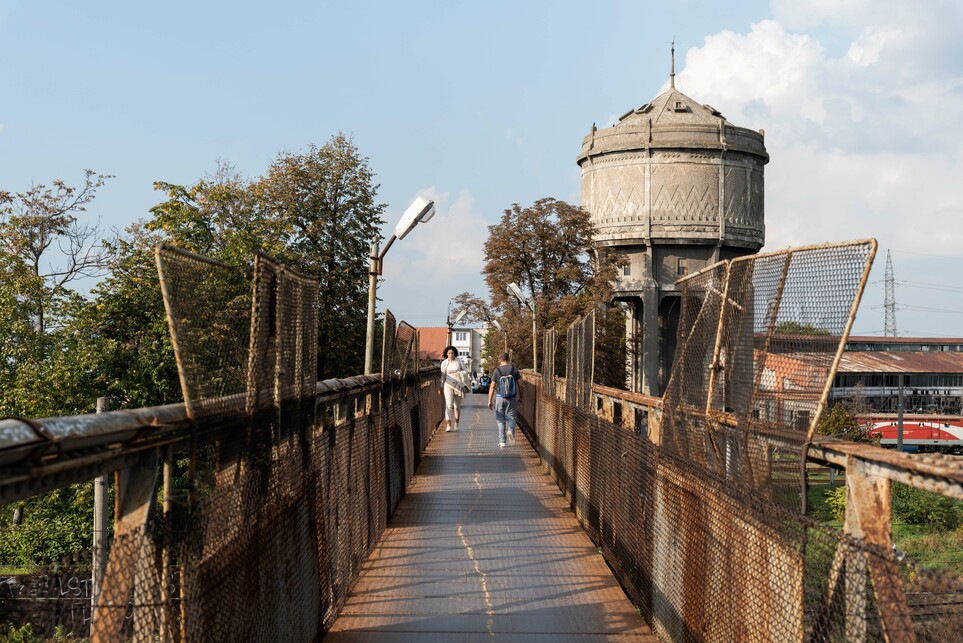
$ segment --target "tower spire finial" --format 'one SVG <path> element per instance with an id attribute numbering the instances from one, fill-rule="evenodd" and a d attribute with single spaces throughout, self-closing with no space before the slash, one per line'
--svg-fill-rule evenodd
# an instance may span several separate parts
<path id="1" fill-rule="evenodd" d="M 671 57 L 670 80 L 670 88 L 675 90 L 675 84 L 674 80 L 675 76 L 675 68 L 674 45 L 674 36 L 671 45 Z"/>

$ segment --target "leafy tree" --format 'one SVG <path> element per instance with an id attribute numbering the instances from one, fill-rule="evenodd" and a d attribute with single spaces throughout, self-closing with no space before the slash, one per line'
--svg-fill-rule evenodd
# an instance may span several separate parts
<path id="1" fill-rule="evenodd" d="M 167 192 L 168 200 L 152 208 L 153 219 L 145 226 L 184 248 L 239 266 L 248 264 L 256 252 L 265 252 L 296 270 L 319 279 L 318 379 L 355 374 L 363 370 L 363 346 L 365 337 L 368 289 L 368 258 L 370 242 L 379 237 L 385 205 L 376 203 L 377 186 L 367 160 L 350 139 L 339 133 L 321 147 L 311 145 L 304 153 L 280 153 L 264 176 L 252 181 L 243 181 L 231 167 L 222 164 L 215 175 L 188 187 L 161 182 L 155 186 Z"/>
<path id="2" fill-rule="evenodd" d="M 156 240 L 166 239 L 185 249 L 235 265 L 242 266 L 250 264 L 255 253 L 262 252 L 276 256 L 282 249 L 280 221 L 265 215 L 256 198 L 256 192 L 251 182 L 242 178 L 231 164 L 219 161 L 214 173 L 187 187 L 160 181 L 155 183 L 154 187 L 167 193 L 167 200 L 151 207 L 152 218 L 143 225 L 147 232 L 157 233 Z"/>
<path id="3" fill-rule="evenodd" d="M 502 325 L 514 350 L 516 364 L 531 364 L 532 336 L 531 311 L 506 292 L 506 285 L 514 281 L 535 300 L 536 329 L 555 328 L 562 337 L 569 324 L 601 304 L 608 304 L 611 298 L 612 286 L 622 259 L 612 249 L 595 246 L 593 239 L 595 230 L 588 212 L 580 208 L 552 198 L 544 198 L 525 208 L 517 204 L 505 210 L 499 223 L 489 227 L 489 237 L 485 244 L 485 264 L 483 272 L 491 294 L 491 309 L 502 312 Z"/>
<path id="4" fill-rule="evenodd" d="M 86 170 L 84 185 L 76 189 L 57 179 L 50 187 L 41 184 L 19 193 L 0 192 L 0 337 L 0 413 L 32 416 L 53 415 L 91 409 L 92 399 L 81 409 L 61 398 L 70 390 L 68 383 L 74 358 L 65 326 L 83 300 L 69 287 L 76 279 L 101 275 L 104 255 L 96 225 L 81 222 L 80 217 L 108 177 Z"/>
<path id="5" fill-rule="evenodd" d="M 161 237 L 134 223 L 128 230 L 125 238 L 115 240 L 110 245 L 111 257 L 108 263 L 110 273 L 93 291 L 95 298 L 80 308 L 66 329 L 72 336 L 82 380 L 82 389 L 116 399 L 123 406 L 135 408 L 169 403 L 182 398 L 153 252 Z"/>
<path id="6" fill-rule="evenodd" d="M 963 522 L 963 504 L 958 500 L 893 481 L 891 485 L 893 521 L 897 523 L 925 526 L 942 532 L 958 528 Z M 827 502 L 835 519 L 841 522 L 845 520 L 846 500 L 846 487 L 839 487 L 826 492 Z"/>
<path id="7" fill-rule="evenodd" d="M 21 304 L 33 314 L 35 332 L 41 333 L 45 331 L 51 300 L 63 294 L 69 283 L 84 277 L 97 277 L 101 275 L 103 255 L 99 245 L 99 230 L 97 225 L 81 222 L 79 215 L 95 197 L 98 190 L 110 176 L 97 174 L 86 169 L 84 185 L 78 188 L 68 185 L 60 180 L 55 180 L 50 187 L 41 184 L 19 193 L 0 192 L 0 243 L 11 256 L 21 261 L 37 284 L 21 293 Z"/>
<path id="8" fill-rule="evenodd" d="M 878 438 L 871 437 L 864 426 L 854 417 L 843 403 L 836 402 L 830 410 L 823 413 L 816 426 L 816 434 L 835 437 L 856 442 L 865 442 L 878 443 Z"/>
<path id="9" fill-rule="evenodd" d="M 261 209 L 267 218 L 278 222 L 284 249 L 278 253 L 280 259 L 297 270 L 319 279 L 318 366 L 319 378 L 355 374 L 363 371 L 363 350 L 366 334 L 368 287 L 368 259 L 371 241 L 379 239 L 385 205 L 376 202 L 377 188 L 368 161 L 350 139 L 339 133 L 321 147 L 310 146 L 306 152 L 298 154 L 284 153 L 278 156 L 265 176 L 252 186 Z"/>
<path id="10" fill-rule="evenodd" d="M 55 563 L 82 563 L 87 560 L 73 560 L 79 553 L 89 550 L 92 541 L 93 507 L 93 482 L 68 486 L 12 505 L 0 506 L 0 523 L 3 527 L 0 531 L 0 563 L 21 566 Z"/>

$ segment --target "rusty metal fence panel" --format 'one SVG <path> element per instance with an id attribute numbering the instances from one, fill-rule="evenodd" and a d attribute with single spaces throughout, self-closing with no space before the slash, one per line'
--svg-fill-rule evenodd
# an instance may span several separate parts
<path id="1" fill-rule="evenodd" d="M 549 395 L 555 395 L 556 330 L 552 328 L 545 330 L 543 337 L 543 348 L 542 387 Z"/>
<path id="2" fill-rule="evenodd" d="M 808 447 L 875 252 L 875 241 L 801 248 L 719 264 L 681 281 L 682 306 L 677 359 L 662 406 L 662 421 L 650 435 L 625 430 L 582 407 L 558 400 L 531 383 L 537 417 L 523 405 L 521 422 L 582 523 L 656 633 L 666 641 L 910 640 L 945 641 L 963 638 L 963 579 L 952 573 L 923 567 L 889 546 L 889 478 L 963 498 L 963 475 L 959 463 L 946 457 L 920 460 L 904 456 L 898 461 L 871 447 L 832 460 L 847 467 L 846 532 L 808 516 L 804 502 Z M 575 445 L 573 458 L 560 457 L 565 443 Z M 820 442 L 820 457 L 829 458 L 832 450 Z"/>
<path id="3" fill-rule="evenodd" d="M 582 319 L 572 323 L 567 330 L 566 363 L 566 380 L 565 399 L 568 404 L 584 409 L 590 408 L 592 402 L 591 391 L 594 378 L 595 336 L 595 312 L 594 310 Z"/>
<path id="4" fill-rule="evenodd" d="M 419 341 L 418 330 L 404 321 L 398 322 L 389 309 L 385 314 L 384 335 L 382 359 L 382 374 L 385 379 L 402 378 L 418 369 Z"/>
<path id="5" fill-rule="evenodd" d="M 96 641 L 317 640 L 333 622 L 358 571 L 411 480 L 418 457 L 442 417 L 436 376 L 410 369 L 389 381 L 371 375 L 316 383 L 316 283 L 262 256 L 249 273 L 164 245 L 157 252 L 186 404 L 90 416 L 32 421 L 35 431 L 20 431 L 18 421 L 0 421 L 0 496 L 7 502 L 116 469 L 117 510 L 102 591 L 95 601 L 93 617 L 67 618 L 63 603 L 19 594 L 0 595 L 2 617 L 30 623 L 39 636 L 52 636 L 57 625 L 69 624 L 73 633 Z M 404 355 L 417 347 L 417 337 L 403 329 Z"/>

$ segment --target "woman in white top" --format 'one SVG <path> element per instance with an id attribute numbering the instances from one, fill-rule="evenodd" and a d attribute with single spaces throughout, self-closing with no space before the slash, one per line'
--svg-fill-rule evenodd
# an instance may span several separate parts
<path id="1" fill-rule="evenodd" d="M 457 350 L 452 346 L 447 346 L 444 352 L 445 358 L 441 364 L 441 371 L 444 384 L 445 411 L 447 422 L 446 432 L 457 430 L 463 393 L 461 374 L 465 372 L 465 368 L 457 358 Z"/>

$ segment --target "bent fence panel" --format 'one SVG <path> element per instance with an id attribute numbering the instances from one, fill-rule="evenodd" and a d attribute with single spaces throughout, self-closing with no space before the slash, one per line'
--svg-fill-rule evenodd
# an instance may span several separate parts
<path id="1" fill-rule="evenodd" d="M 544 391 L 533 378 L 526 378 L 524 396 L 537 402 L 521 406 L 522 423 L 562 491 L 571 496 L 577 516 L 651 626 L 665 640 L 955 640 L 963 636 L 963 579 L 950 571 L 924 567 L 892 548 L 890 484 L 895 481 L 963 501 L 963 461 L 945 456 L 923 458 L 812 436 L 876 248 L 873 241 L 800 248 L 716 265 L 679 282 L 683 292 L 678 356 L 665 397 L 659 401 L 605 387 L 592 387 L 596 402 L 586 411 Z M 843 529 L 810 515 L 805 504 L 808 463 L 830 463 L 845 469 L 848 498 Z M 574 459 L 560 457 L 562 444 L 574 444 Z M 621 407 L 617 425 L 607 407 Z"/>

